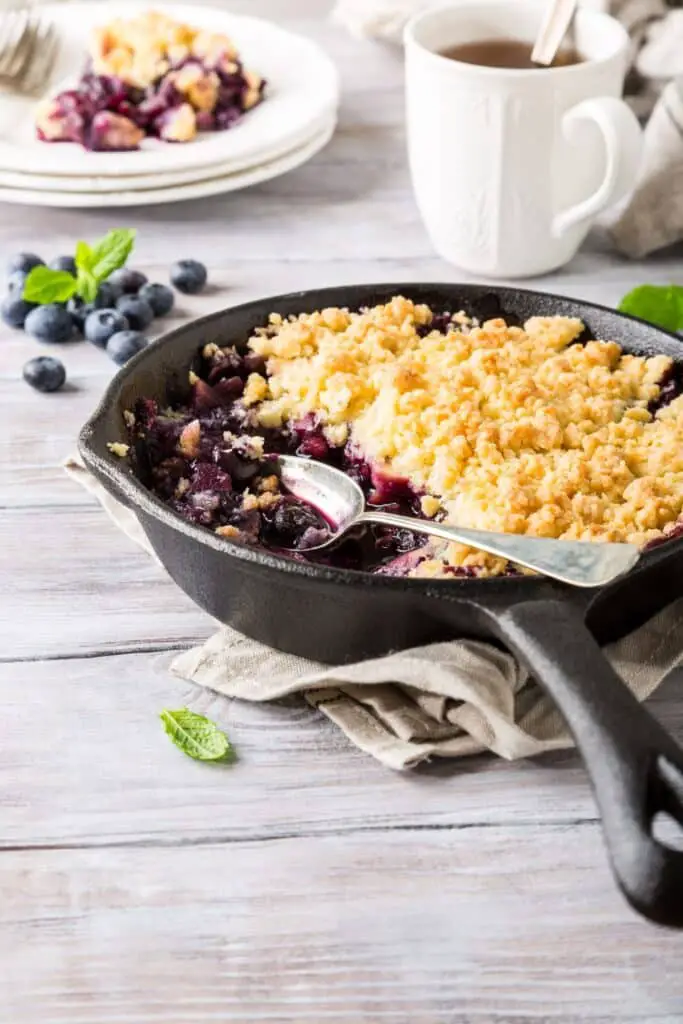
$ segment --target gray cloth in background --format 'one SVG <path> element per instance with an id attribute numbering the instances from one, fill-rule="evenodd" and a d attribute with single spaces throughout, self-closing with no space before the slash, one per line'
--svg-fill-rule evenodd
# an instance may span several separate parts
<path id="1" fill-rule="evenodd" d="M 639 117 L 646 123 L 645 153 L 639 182 L 632 196 L 608 225 L 608 231 L 615 246 L 628 257 L 640 258 L 683 239 L 683 61 L 683 11 L 676 2 L 664 0 L 583 0 L 582 6 L 610 12 L 623 23 L 633 39 L 633 61 L 625 86 L 626 97 Z M 332 15 L 336 21 L 358 36 L 400 44 L 402 30 L 410 16 L 421 9 L 442 4 L 444 0 L 338 0 Z"/>
<path id="2" fill-rule="evenodd" d="M 232 698 L 261 702 L 299 693 L 334 722 L 353 744 L 392 769 L 408 769 L 432 757 L 461 757 L 486 750 L 510 760 L 573 746 L 556 707 L 512 655 L 486 643 L 463 639 L 433 644 L 342 667 L 330 667 L 275 651 L 224 626 L 202 645 L 176 656 L 170 668 L 175 675 Z M 671 670 L 683 661 L 683 600 L 677 601 L 631 635 L 605 649 L 609 660 L 639 700 L 645 700 Z M 135 515 L 109 495 L 74 455 L 64 465 L 71 477 L 95 496 L 116 527 L 151 555 L 151 547 Z"/>

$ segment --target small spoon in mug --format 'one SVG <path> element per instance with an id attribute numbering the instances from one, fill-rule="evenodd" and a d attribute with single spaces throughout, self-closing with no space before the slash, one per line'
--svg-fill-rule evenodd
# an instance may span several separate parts
<path id="1" fill-rule="evenodd" d="M 546 14 L 538 33 L 531 55 L 531 59 L 533 63 L 548 67 L 552 64 L 570 26 L 576 10 L 578 0 L 550 0 Z"/>
<path id="2" fill-rule="evenodd" d="M 468 545 L 536 571 L 541 574 L 578 587 L 595 587 L 607 584 L 635 566 L 640 556 L 640 550 L 631 544 L 578 542 L 475 530 L 368 509 L 360 486 L 342 471 L 320 462 L 292 456 L 273 455 L 270 459 L 277 468 L 282 485 L 294 496 L 318 509 L 331 526 L 330 538 L 323 543 L 306 548 L 306 552 L 322 550 L 336 542 L 348 531 L 360 525 L 373 523 L 437 537 L 450 541 Z"/>

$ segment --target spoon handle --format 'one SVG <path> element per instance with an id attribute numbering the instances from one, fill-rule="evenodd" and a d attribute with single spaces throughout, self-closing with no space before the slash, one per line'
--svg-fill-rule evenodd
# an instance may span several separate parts
<path id="1" fill-rule="evenodd" d="M 437 537 L 452 542 L 464 544 L 503 558 L 557 580 L 581 587 L 596 587 L 606 584 L 634 567 L 640 556 L 640 550 L 633 545 L 622 543 L 602 543 L 580 542 L 542 538 L 525 535 L 497 533 L 450 526 L 440 523 L 381 512 L 367 510 L 355 521 L 382 525 Z"/>
<path id="2" fill-rule="evenodd" d="M 550 66 L 554 59 L 570 26 L 577 4 L 577 0 L 548 0 L 549 4 L 545 17 L 538 34 L 531 56 L 532 62 L 545 66 Z"/>

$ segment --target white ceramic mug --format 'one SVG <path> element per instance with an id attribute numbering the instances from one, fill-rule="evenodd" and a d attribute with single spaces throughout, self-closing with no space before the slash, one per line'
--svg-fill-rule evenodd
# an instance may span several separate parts
<path id="1" fill-rule="evenodd" d="M 458 44 L 497 38 L 533 41 L 546 4 L 532 0 L 466 0 L 456 6 L 430 9 L 415 16 L 405 29 L 408 146 L 412 178 L 419 209 L 436 250 L 446 260 L 476 274 L 494 277 L 526 277 L 551 271 L 571 260 L 598 214 L 625 196 L 635 184 L 641 155 L 642 133 L 635 116 L 620 97 L 628 63 L 629 37 L 617 20 L 597 11 L 581 9 L 575 18 L 575 43 L 584 61 L 564 67 L 526 70 L 494 68 L 458 62 L 440 55 L 440 51 Z"/>

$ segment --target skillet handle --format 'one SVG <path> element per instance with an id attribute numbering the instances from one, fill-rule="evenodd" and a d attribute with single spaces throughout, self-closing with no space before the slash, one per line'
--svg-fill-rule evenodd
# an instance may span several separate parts
<path id="1" fill-rule="evenodd" d="M 533 601 L 515 605 L 495 617 L 497 634 L 529 668 L 556 703 L 572 733 L 587 768 L 602 817 L 604 835 L 614 875 L 629 903 L 643 916 L 662 925 L 683 929 L 683 851 L 676 851 L 653 838 L 652 823 L 657 812 L 666 812 L 683 826 L 683 750 L 638 702 L 611 666 L 576 610 L 561 601 Z"/>

